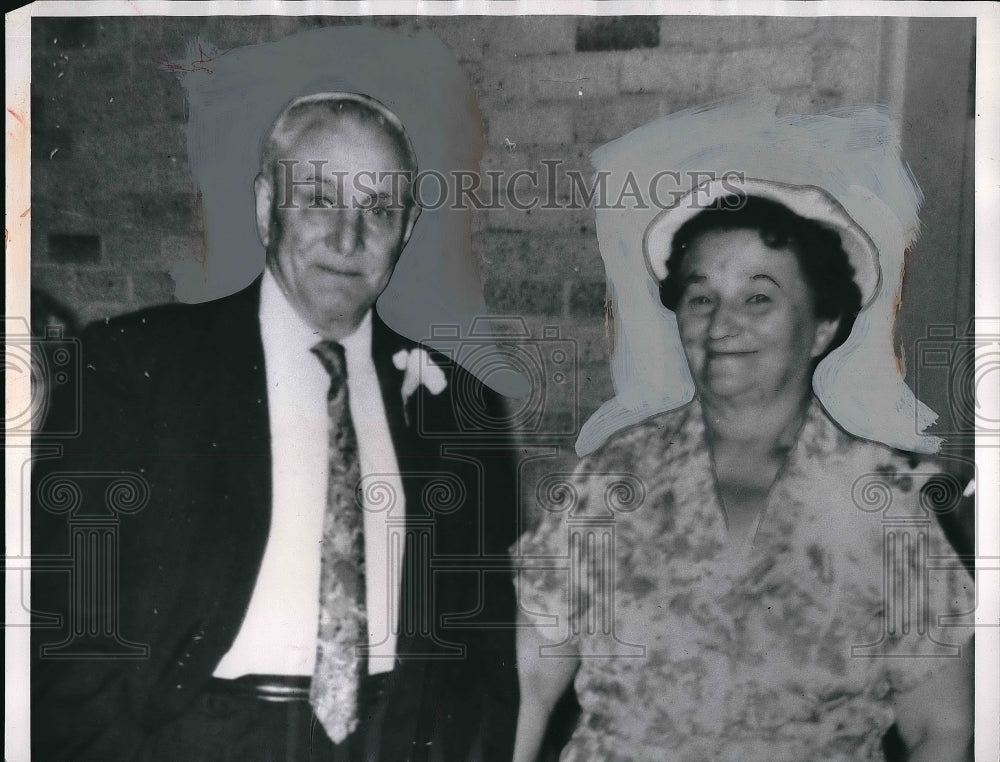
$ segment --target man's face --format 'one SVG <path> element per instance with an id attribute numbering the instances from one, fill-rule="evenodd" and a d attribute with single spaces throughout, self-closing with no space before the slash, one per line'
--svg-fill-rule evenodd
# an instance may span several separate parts
<path id="1" fill-rule="evenodd" d="M 387 285 L 402 248 L 408 240 L 420 209 L 408 204 L 408 183 L 403 174 L 411 170 L 393 139 L 379 125 L 362 123 L 355 116 L 344 116 L 301 134 L 280 158 L 273 174 L 263 171 L 255 182 L 257 225 L 271 271 L 296 310 L 324 337 L 336 339 L 350 335 Z"/>

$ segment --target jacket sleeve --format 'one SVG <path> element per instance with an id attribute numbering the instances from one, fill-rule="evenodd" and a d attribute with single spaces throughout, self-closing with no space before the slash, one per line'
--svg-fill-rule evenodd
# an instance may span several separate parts
<path id="1" fill-rule="evenodd" d="M 495 443 L 495 449 L 485 448 L 476 453 L 483 464 L 482 478 L 484 485 L 480 510 L 484 567 L 479 572 L 482 588 L 481 625 L 467 630 L 470 667 L 478 682 L 474 689 L 478 694 L 480 735 L 473 751 L 483 760 L 509 760 L 513 752 L 513 742 L 519 698 L 516 668 L 515 631 L 516 610 L 513 575 L 509 565 L 508 549 L 517 536 L 520 489 L 516 464 L 517 442 L 511 429 L 508 406 L 503 397 L 475 381 L 470 381 L 465 385 L 479 384 L 478 398 L 483 406 L 484 413 L 479 420 L 494 422 L 496 427 L 485 439 Z M 478 436 L 465 434 L 469 443 L 475 445 Z M 459 431 L 459 448 L 463 438 L 463 432 Z"/>
<path id="2" fill-rule="evenodd" d="M 119 519 L 141 506 L 145 493 L 141 468 L 134 453 L 143 451 L 137 435 L 143 428 L 141 394 L 129 387 L 127 360 L 108 325 L 86 330 L 81 338 L 81 374 L 78 395 L 69 384 L 65 393 L 55 393 L 42 433 L 36 439 L 32 481 L 32 579 L 31 734 L 34 759 L 109 760 L 133 758 L 146 737 L 138 714 L 141 710 L 131 687 L 134 678 L 146 669 L 148 647 L 131 617 L 126 625 L 119 616 L 120 610 L 134 610 L 136 594 L 118 578 L 132 566 L 127 550 L 139 551 L 139 543 L 121 543 Z"/>

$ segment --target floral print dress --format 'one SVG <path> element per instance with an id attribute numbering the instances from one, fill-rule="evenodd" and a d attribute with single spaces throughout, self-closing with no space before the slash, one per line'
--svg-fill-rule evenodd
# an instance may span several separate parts
<path id="1" fill-rule="evenodd" d="M 550 642 L 543 655 L 576 651 L 582 658 L 574 683 L 583 714 L 561 760 L 647 760 L 689 762 L 882 760 L 881 737 L 894 721 L 891 695 L 915 686 L 969 643 L 975 598 L 971 579 L 940 530 L 934 513 L 956 507 L 962 485 L 937 467 L 843 433 L 814 401 L 788 459 L 772 490 L 752 544 L 743 555 L 726 550 L 726 528 L 698 401 L 629 430 L 580 463 L 572 475 L 549 474 L 538 489 L 544 519 L 514 547 L 520 605 Z"/>

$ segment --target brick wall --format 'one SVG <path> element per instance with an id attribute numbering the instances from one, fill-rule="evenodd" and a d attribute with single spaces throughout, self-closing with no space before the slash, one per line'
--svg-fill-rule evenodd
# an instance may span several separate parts
<path id="1" fill-rule="evenodd" d="M 487 141 L 482 170 L 539 169 L 543 159 L 562 159 L 564 169 L 589 170 L 588 155 L 594 148 L 662 115 L 752 86 L 765 86 L 781 94 L 784 111 L 807 113 L 876 98 L 880 64 L 880 19 L 667 18 L 491 17 L 358 20 L 330 18 L 161 18 L 35 19 L 33 27 L 32 78 L 32 271 L 34 282 L 70 307 L 85 322 L 173 299 L 173 283 L 167 272 L 180 260 L 200 257 L 204 221 L 198 195 L 187 168 L 185 107 L 182 87 L 162 63 L 183 56 L 188 40 L 196 37 L 226 48 L 272 40 L 319 24 L 372 23 L 387 27 L 432 29 L 454 52 L 478 94 Z M 473 241 L 479 258 L 487 302 L 495 312 L 522 315 L 537 336 L 544 325 L 559 326 L 561 336 L 578 342 L 578 409 L 573 411 L 571 385 L 552 389 L 553 413 L 580 423 L 612 393 L 603 325 L 604 279 L 591 210 L 518 210 L 506 207 L 475 212 Z"/>

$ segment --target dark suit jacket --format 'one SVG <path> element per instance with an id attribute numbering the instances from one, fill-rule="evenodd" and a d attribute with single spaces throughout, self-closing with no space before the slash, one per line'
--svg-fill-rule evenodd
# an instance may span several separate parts
<path id="1" fill-rule="evenodd" d="M 264 359 L 258 321 L 259 281 L 236 295 L 207 304 L 162 306 L 89 327 L 82 336 L 83 398 L 56 400 L 49 419 L 58 431 L 69 416 L 80 415 L 82 435 L 61 441 L 62 456 L 36 460 L 33 515 L 34 603 L 37 625 L 34 631 L 32 675 L 33 748 L 37 759 L 107 760 L 132 758 L 154 733 L 188 708 L 233 642 L 247 608 L 267 540 L 270 520 L 271 467 Z M 400 392 L 404 373 L 393 366 L 393 353 L 416 345 L 390 331 L 376 318 L 373 330 L 373 354 L 404 486 L 408 538 L 403 578 L 404 607 L 418 614 L 399 635 L 397 665 L 388 695 L 384 759 L 420 759 L 430 744 L 448 759 L 466 759 L 471 744 L 482 745 L 486 759 L 509 759 L 517 706 L 513 634 L 513 586 L 507 571 L 484 572 L 490 561 L 502 560 L 515 535 L 515 480 L 503 430 L 463 434 L 454 406 L 485 399 L 488 419 L 500 420 L 500 401 L 459 368 L 437 355 L 450 383 L 444 393 L 432 397 L 422 385 L 404 410 Z M 60 503 L 59 483 L 77 484 L 78 502 Z M 123 471 L 135 494 L 108 489 Z M 430 538 L 422 553 L 420 536 Z"/>

